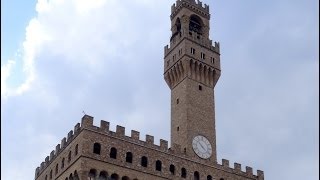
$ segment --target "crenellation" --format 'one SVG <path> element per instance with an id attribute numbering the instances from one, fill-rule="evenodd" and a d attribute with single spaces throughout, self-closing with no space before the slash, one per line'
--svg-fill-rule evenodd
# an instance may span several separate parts
<path id="1" fill-rule="evenodd" d="M 234 170 L 237 171 L 241 172 L 241 164 L 235 162 L 234 165 Z"/>
<path id="2" fill-rule="evenodd" d="M 229 167 L 227 168 L 231 167 L 229 165 L 229 160 L 223 159 L 222 160 L 222 166 L 225 167 Z"/>
<path id="3" fill-rule="evenodd" d="M 72 139 L 73 137 L 73 132 L 74 131 L 70 130 L 67 136 L 67 141 L 69 144 Z"/>
<path id="4" fill-rule="evenodd" d="M 116 135 L 120 137 L 124 137 L 125 135 L 125 127 L 124 127 L 117 125 L 116 128 Z"/>
<path id="5" fill-rule="evenodd" d="M 180 155 L 181 153 L 181 145 L 174 143 L 173 143 L 171 148 L 169 149 L 175 154 Z"/>
<path id="6" fill-rule="evenodd" d="M 171 7 L 171 19 L 175 16 L 182 7 L 188 8 L 208 18 L 210 18 L 209 10 L 209 6 L 206 4 L 204 4 L 204 7 L 202 2 L 198 0 L 199 1 L 191 0 L 177 0 Z"/>
<path id="7" fill-rule="evenodd" d="M 148 135 L 147 133 L 146 138 L 146 143 L 149 144 L 154 144 L 154 136 Z"/>
<path id="8" fill-rule="evenodd" d="M 45 162 L 47 166 L 49 163 L 49 157 L 48 155 L 45 159 Z"/>
<path id="9" fill-rule="evenodd" d="M 109 130 L 110 123 L 106 121 L 102 120 L 100 122 L 100 131 L 104 132 L 108 132 Z"/>
<path id="10" fill-rule="evenodd" d="M 264 180 L 264 172 L 261 170 L 257 170 L 257 175 L 259 180 Z"/>
<path id="11" fill-rule="evenodd" d="M 61 141 L 61 149 L 63 149 L 66 145 L 66 138 L 64 137 Z"/>
<path id="12" fill-rule="evenodd" d="M 45 166 L 45 162 L 41 162 L 40 167 L 40 171 L 42 171 L 43 170 Z"/>
<path id="13" fill-rule="evenodd" d="M 37 167 L 35 171 L 35 177 L 37 177 L 39 175 L 40 171 L 40 167 Z"/>
<path id="14" fill-rule="evenodd" d="M 253 171 L 252 167 L 246 166 L 246 171 L 247 175 L 252 176 L 253 175 Z"/>
<path id="15" fill-rule="evenodd" d="M 160 140 L 160 150 L 165 151 L 169 150 L 168 149 L 168 141 L 161 139 Z"/>
<path id="16" fill-rule="evenodd" d="M 131 138 L 135 140 L 139 140 L 140 138 L 140 132 L 133 130 L 131 130 Z"/>
<path id="17" fill-rule="evenodd" d="M 50 162 L 53 160 L 55 153 L 55 151 L 53 149 L 50 154 L 50 160 L 49 158 Z M 56 147 L 56 149 L 57 149 L 57 148 Z"/>
<path id="18" fill-rule="evenodd" d="M 77 123 L 74 127 L 74 135 L 77 135 L 80 131 L 80 123 Z"/>
<path id="19" fill-rule="evenodd" d="M 93 126 L 93 117 L 88 115 L 84 115 L 81 121 L 81 128 L 89 128 Z"/>
<path id="20" fill-rule="evenodd" d="M 61 149 L 61 147 L 59 143 L 57 146 L 56 144 L 55 153 L 54 155 L 57 156 Z"/>

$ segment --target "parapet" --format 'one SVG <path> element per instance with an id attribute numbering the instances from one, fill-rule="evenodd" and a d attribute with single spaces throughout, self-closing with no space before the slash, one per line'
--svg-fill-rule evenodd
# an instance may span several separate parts
<path id="1" fill-rule="evenodd" d="M 229 165 L 229 160 L 223 159 L 222 160 L 222 164 L 218 164 L 222 169 L 229 170 L 233 171 L 235 173 L 244 175 L 249 177 L 253 177 L 255 176 L 258 177 L 259 180 L 261 179 L 262 180 L 264 179 L 264 175 L 263 171 L 259 170 L 257 170 L 257 174 L 255 175 L 254 176 L 253 171 L 252 167 L 246 166 L 246 167 L 245 171 L 242 171 L 241 168 L 241 164 L 240 164 L 236 162 L 235 161 L 234 166 L 232 169 Z"/>
<path id="2" fill-rule="evenodd" d="M 209 6 L 206 4 L 205 3 L 203 7 L 203 3 L 199 0 L 177 0 L 176 3 L 171 6 L 171 19 L 175 16 L 180 9 L 180 8 L 185 7 L 197 12 L 206 17 L 209 19 L 210 17 L 209 10 Z"/>

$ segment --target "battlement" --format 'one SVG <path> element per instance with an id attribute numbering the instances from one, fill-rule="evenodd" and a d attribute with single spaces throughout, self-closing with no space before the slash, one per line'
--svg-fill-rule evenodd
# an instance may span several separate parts
<path id="1" fill-rule="evenodd" d="M 171 38 L 170 45 L 166 45 L 164 48 L 164 57 L 166 57 L 177 44 L 182 41 L 183 38 L 187 38 L 190 40 L 202 45 L 211 50 L 220 54 L 220 46 L 218 42 L 214 42 L 214 45 L 212 41 L 212 40 L 205 38 L 202 36 L 198 34 L 190 32 L 186 32 L 182 31 L 181 34 L 177 35 Z"/>
<path id="2" fill-rule="evenodd" d="M 177 0 L 171 7 L 171 19 L 173 19 L 180 9 L 183 7 L 187 8 L 196 12 L 208 18 L 209 20 L 210 16 L 209 11 L 209 6 L 206 4 L 202 5 L 204 4 L 199 0 Z"/>
<path id="3" fill-rule="evenodd" d="M 234 162 L 234 168 L 230 167 L 229 162 L 230 161 L 226 159 L 222 159 L 222 163 L 221 164 L 217 163 L 219 164 L 217 165 L 226 170 L 230 170 L 235 173 L 238 174 L 244 175 L 250 177 L 254 177 L 254 176 L 258 177 L 259 180 L 261 179 L 262 180 L 264 179 L 264 172 L 258 169 L 256 175 L 253 174 L 253 170 L 252 167 L 247 166 L 245 167 L 245 171 L 242 171 L 241 167 L 242 165 L 236 162 Z"/>

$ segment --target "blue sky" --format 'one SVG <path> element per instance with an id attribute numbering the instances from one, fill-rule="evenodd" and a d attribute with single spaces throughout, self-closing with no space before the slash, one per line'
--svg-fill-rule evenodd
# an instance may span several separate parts
<path id="1" fill-rule="evenodd" d="M 163 47 L 169 43 L 170 33 L 170 8 L 174 1 L 168 0 L 155 1 L 149 0 L 95 0 L 58 0 L 14 1 L 2 0 L 1 93 L 1 179 L 7 180 L 14 179 L 21 180 L 34 178 L 34 170 L 55 147 L 80 120 L 83 111 L 94 117 L 97 125 L 101 119 L 110 121 L 112 130 L 118 124 L 126 127 L 127 134 L 133 129 L 140 131 L 142 137 L 146 134 L 154 135 L 156 143 L 160 138 L 170 140 L 170 92 L 163 78 Z M 319 179 L 319 50 L 319 2 L 315 0 L 302 1 L 298 0 L 243 1 L 227 0 L 202 1 L 210 5 L 211 21 L 210 38 L 220 42 L 222 75 L 215 89 L 217 143 L 219 163 L 222 158 L 241 163 L 243 168 L 248 166 L 265 171 L 265 178 L 274 180 L 283 179 L 297 180 L 303 179 L 314 180 Z"/>

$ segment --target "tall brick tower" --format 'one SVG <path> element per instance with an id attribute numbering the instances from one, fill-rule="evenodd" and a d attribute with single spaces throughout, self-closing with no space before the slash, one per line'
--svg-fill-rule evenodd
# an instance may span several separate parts
<path id="1" fill-rule="evenodd" d="M 212 45 L 212 41 L 209 37 L 210 21 L 209 6 L 193 0 L 178 0 L 171 8 L 171 27 L 172 35 L 170 39 L 170 48 L 167 44 L 164 51 L 164 78 L 171 90 L 171 144 L 175 143 L 180 145 L 187 155 L 194 158 L 199 158 L 208 163 L 215 163 L 217 160 L 216 149 L 216 145 L 214 92 L 214 88 L 220 76 L 220 62 L 219 43 Z"/>

